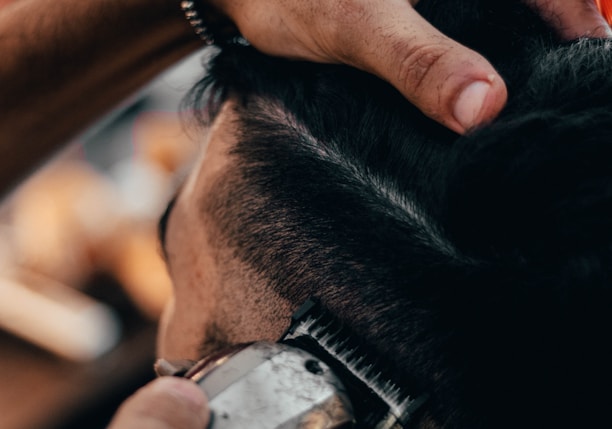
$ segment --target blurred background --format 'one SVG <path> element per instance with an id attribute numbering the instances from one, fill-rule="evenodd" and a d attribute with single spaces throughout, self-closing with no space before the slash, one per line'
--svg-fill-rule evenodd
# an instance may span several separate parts
<path id="1" fill-rule="evenodd" d="M 85 133 L 42 168 L 3 202 L 0 208 L 0 377 L 0 429 L 41 429 L 104 428 L 118 406 L 128 395 L 154 377 L 153 370 L 156 326 L 163 307 L 171 292 L 171 286 L 159 249 L 157 237 L 157 222 L 177 186 L 182 180 L 199 145 L 188 125 L 188 113 L 178 114 L 181 99 L 203 73 L 202 52 L 167 72 Z"/>

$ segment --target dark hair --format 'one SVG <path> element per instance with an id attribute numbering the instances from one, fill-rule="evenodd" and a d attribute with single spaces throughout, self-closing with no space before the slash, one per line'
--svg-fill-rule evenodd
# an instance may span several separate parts
<path id="1" fill-rule="evenodd" d="M 463 1 L 423 0 L 418 5 L 421 14 L 452 38 L 486 55 L 508 83 L 510 102 L 496 121 L 461 138 L 423 116 L 389 85 L 369 75 L 341 66 L 308 64 L 267 57 L 243 46 L 227 46 L 213 59 L 210 72 L 192 96 L 196 104 L 213 112 L 215 104 L 229 97 L 238 101 L 240 140 L 231 154 L 235 165 L 205 209 L 216 220 L 223 242 L 241 259 L 269 281 L 277 292 L 296 304 L 315 294 L 398 367 L 398 378 L 409 377 L 430 393 L 429 416 L 444 428 L 577 427 L 606 424 L 612 397 L 612 354 L 609 346 L 612 323 L 612 44 L 594 39 L 562 44 L 544 22 L 517 0 L 467 0 Z"/>

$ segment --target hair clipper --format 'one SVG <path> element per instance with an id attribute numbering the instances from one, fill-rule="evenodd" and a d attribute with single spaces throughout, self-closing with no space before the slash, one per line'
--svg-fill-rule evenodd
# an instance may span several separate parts
<path id="1" fill-rule="evenodd" d="M 374 359 L 366 345 L 360 342 L 338 321 L 316 301 L 310 299 L 293 315 L 291 326 L 277 343 L 259 342 L 238 346 L 202 360 L 185 371 L 160 368 L 165 363 L 157 364 L 158 373 L 188 377 L 197 383 L 208 396 L 211 413 L 210 429 L 235 429 L 240 428 L 259 429 L 336 428 L 401 429 L 406 427 L 427 399 L 426 394 L 417 394 L 394 382 L 389 373 L 389 366 L 379 357 Z"/>

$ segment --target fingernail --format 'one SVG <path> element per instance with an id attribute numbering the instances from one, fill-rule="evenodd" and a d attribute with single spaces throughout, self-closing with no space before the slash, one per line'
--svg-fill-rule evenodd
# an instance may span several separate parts
<path id="1" fill-rule="evenodd" d="M 483 108 L 486 100 L 492 86 L 487 82 L 481 81 L 477 81 L 467 86 L 459 96 L 454 107 L 454 117 L 466 130 L 471 128 L 480 123 Z"/>
<path id="2" fill-rule="evenodd" d="M 207 401 L 205 395 L 196 384 L 189 380 L 175 377 L 162 377 L 156 380 L 154 388 L 155 391 L 172 395 L 200 410 L 203 409 L 207 409 Z"/>

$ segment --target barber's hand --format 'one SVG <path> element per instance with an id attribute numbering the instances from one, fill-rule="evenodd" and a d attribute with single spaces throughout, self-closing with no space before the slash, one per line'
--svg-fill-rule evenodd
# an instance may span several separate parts
<path id="1" fill-rule="evenodd" d="M 209 418 L 209 411 L 206 398 L 202 391 L 190 380 L 173 377 L 160 377 L 139 390 L 122 405 L 110 425 L 108 429 L 203 429 L 208 426 Z"/>
<path id="2" fill-rule="evenodd" d="M 412 7 L 419 0 L 211 0 L 234 21 L 244 36 L 258 49 L 269 54 L 328 63 L 345 63 L 375 74 L 391 83 L 427 115 L 457 132 L 462 133 L 474 126 L 491 120 L 502 110 L 507 98 L 505 84 L 489 62 L 480 55 L 444 36 L 423 19 Z M 534 5 L 557 26 L 562 34 L 568 37 L 587 34 L 604 36 L 609 30 L 594 6 L 594 0 L 526 0 Z"/>
<path id="3" fill-rule="evenodd" d="M 523 0 L 528 4 L 535 8 L 548 21 L 558 30 L 562 37 L 569 40 L 579 37 L 598 37 L 607 38 L 612 37 L 612 32 L 608 24 L 597 8 L 596 0 Z"/>

